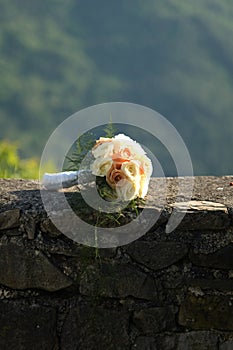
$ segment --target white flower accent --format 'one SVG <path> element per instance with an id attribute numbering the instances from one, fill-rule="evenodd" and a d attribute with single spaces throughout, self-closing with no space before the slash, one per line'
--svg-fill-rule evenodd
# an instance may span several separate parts
<path id="1" fill-rule="evenodd" d="M 119 181 L 116 186 L 116 191 L 118 199 L 125 201 L 129 201 L 137 197 L 139 193 L 140 183 L 136 181 L 131 181 L 128 179 L 123 179 Z"/>
<path id="2" fill-rule="evenodd" d="M 92 150 L 92 153 L 95 158 L 102 157 L 109 157 L 113 154 L 113 150 L 114 146 L 112 141 L 110 140 L 112 139 L 107 139 L 107 141 L 101 141 L 94 146 Z"/>
<path id="3" fill-rule="evenodd" d="M 140 156 L 139 160 L 141 163 L 141 168 L 148 179 L 149 178 L 150 178 L 152 174 L 153 170 L 153 168 L 151 160 L 145 155 L 141 157 Z"/>
<path id="4" fill-rule="evenodd" d="M 128 162 L 124 162 L 121 167 L 121 169 L 129 179 L 133 181 L 139 178 L 140 178 L 140 162 L 136 160 L 132 160 Z"/>
<path id="5" fill-rule="evenodd" d="M 144 198 L 146 195 L 148 191 L 149 183 L 149 178 L 148 178 L 145 176 L 141 176 L 140 183 L 140 185 L 139 194 L 138 194 L 140 198 Z"/>
<path id="6" fill-rule="evenodd" d="M 136 157 L 135 156 L 139 157 L 145 154 L 145 152 L 141 146 L 135 141 L 133 140 L 129 137 L 123 134 L 118 134 L 113 138 L 114 148 L 114 152 L 123 154 L 125 149 L 126 150 L 129 151 L 131 160 L 132 159 Z"/>
<path id="7" fill-rule="evenodd" d="M 91 170 L 93 175 L 100 176 L 106 176 L 107 173 L 111 167 L 113 162 L 111 157 L 107 157 L 105 158 L 99 157 L 94 160 L 94 161 L 91 165 Z"/>

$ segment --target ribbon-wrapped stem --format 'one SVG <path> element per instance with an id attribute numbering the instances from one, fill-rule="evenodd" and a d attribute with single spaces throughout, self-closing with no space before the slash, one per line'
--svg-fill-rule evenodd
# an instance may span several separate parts
<path id="1" fill-rule="evenodd" d="M 79 171 L 69 171 L 54 173 L 45 173 L 43 176 L 42 181 L 42 185 L 45 189 L 50 190 L 58 190 L 62 188 L 68 188 L 78 184 L 78 177 L 82 171 L 83 170 Z"/>

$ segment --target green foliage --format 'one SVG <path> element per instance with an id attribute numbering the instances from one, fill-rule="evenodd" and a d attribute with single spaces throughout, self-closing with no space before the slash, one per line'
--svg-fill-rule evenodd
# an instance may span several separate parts
<path id="1" fill-rule="evenodd" d="M 109 122 L 107 125 L 104 129 L 105 137 L 107 138 L 111 138 L 115 136 L 117 132 L 117 129 L 114 124 L 113 125 L 111 118 Z"/>
<path id="2" fill-rule="evenodd" d="M 88 153 L 93 147 L 97 139 L 97 137 L 94 132 L 88 132 L 78 137 L 74 149 L 72 148 L 66 158 L 65 165 L 65 170 L 78 170 L 80 169 L 80 165 L 83 160 Z M 103 133 L 102 137 L 103 137 L 113 138 L 117 131 L 117 129 L 110 119 L 109 123 L 103 129 Z"/>
<path id="3" fill-rule="evenodd" d="M 39 163 L 38 159 L 33 158 L 22 160 L 19 158 L 16 144 L 5 141 L 0 141 L 0 178 L 17 178 L 38 179 Z"/>
<path id="4" fill-rule="evenodd" d="M 89 132 L 86 133 L 78 137 L 75 147 L 74 152 L 72 149 L 71 151 L 71 155 L 67 155 L 65 165 L 65 170 L 79 170 L 82 161 L 89 151 L 91 150 L 95 143 L 96 138 L 95 137 L 93 133 Z"/>
<path id="5" fill-rule="evenodd" d="M 0 178 L 12 178 L 35 179 L 39 179 L 39 171 L 40 163 L 38 158 L 34 157 L 23 159 L 19 156 L 18 147 L 17 143 L 10 142 L 7 140 L 2 140 L 0 143 Z M 55 170 L 54 164 L 52 162 L 48 162 L 44 165 L 44 169 L 40 169 L 43 174 L 45 171 L 54 172 Z"/>

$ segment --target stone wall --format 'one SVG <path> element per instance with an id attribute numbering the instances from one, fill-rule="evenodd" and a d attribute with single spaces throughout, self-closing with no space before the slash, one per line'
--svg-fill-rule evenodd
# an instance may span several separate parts
<path id="1" fill-rule="evenodd" d="M 172 212 L 179 214 L 183 209 L 184 204 L 176 203 L 177 179 L 167 179 L 169 191 L 160 218 L 155 226 L 146 234 L 132 243 L 117 248 L 97 249 L 77 244 L 58 231 L 49 220 L 43 208 L 37 182 L 20 180 L 0 180 L 0 349 L 7 350 L 36 349 L 51 350 L 111 350 L 137 349 L 142 350 L 229 350 L 233 348 L 233 189 L 230 185 L 231 177 L 196 177 L 192 201 L 188 203 L 188 210 L 184 219 L 174 232 L 167 233 L 166 226 Z M 150 212 L 152 216 L 158 208 L 153 207 L 153 188 L 159 188 L 159 180 L 152 179 L 151 185 Z M 72 189 L 66 195 L 73 196 Z"/>

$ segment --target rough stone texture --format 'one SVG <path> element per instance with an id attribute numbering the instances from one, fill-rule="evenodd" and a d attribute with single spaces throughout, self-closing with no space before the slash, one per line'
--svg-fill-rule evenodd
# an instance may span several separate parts
<path id="1" fill-rule="evenodd" d="M 210 332 L 190 332 L 188 333 L 184 333 L 180 335 L 178 339 L 177 350 L 189 350 L 187 349 L 194 350 L 218 350 L 218 335 Z"/>
<path id="2" fill-rule="evenodd" d="M 222 177 L 194 177 L 194 189 L 191 199 L 188 193 L 191 178 L 180 178 L 152 179 L 146 203 L 139 206 L 139 212 L 146 206 L 146 213 L 144 220 L 158 219 L 148 231 L 136 241 L 121 247 L 105 249 L 96 249 L 76 243 L 54 227 L 50 220 L 41 200 L 38 182 L 23 180 L 0 180 L 0 349 L 7 350 L 15 349 L 88 350 L 118 349 L 123 350 L 228 350 L 233 349 L 233 243 L 233 187 L 229 185 L 233 179 L 233 175 Z M 76 213 L 83 220 L 95 225 L 96 212 L 84 205 L 77 187 L 64 190 L 65 196 Z M 49 207 L 63 220 L 62 206 L 56 193 L 42 192 L 50 198 Z M 169 232 L 170 218 L 177 220 L 187 206 L 187 201 L 189 206 L 187 214 L 174 231 Z M 135 213 L 125 210 L 122 217 L 128 221 L 135 217 Z M 107 227 L 112 227 L 118 223 L 110 223 L 107 215 L 104 219 Z M 182 181 L 184 189 L 178 194 L 178 186 Z M 122 233 L 127 232 L 122 225 Z"/>
<path id="3" fill-rule="evenodd" d="M 28 239 L 33 239 L 35 238 L 36 228 L 36 223 L 35 214 L 27 211 L 28 212 L 24 213 L 22 219 L 24 223 L 23 228 L 24 230 L 27 234 Z"/>
<path id="4" fill-rule="evenodd" d="M 179 323 L 183 326 L 187 327 L 191 329 L 216 329 L 220 330 L 233 331 L 233 297 L 212 295 L 213 296 L 201 296 L 197 297 L 193 295 L 187 297 L 185 301 L 181 305 L 179 313 Z"/>
<path id="5" fill-rule="evenodd" d="M 228 211 L 226 206 L 220 203 L 208 201 L 202 201 L 193 200 L 186 202 L 181 202 L 172 204 L 171 206 L 178 217 L 181 213 L 185 212 L 186 214 L 179 226 L 180 229 L 195 230 L 200 230 L 211 229 L 215 230 L 224 229 L 229 227 L 231 222 L 230 218 L 228 214 Z"/>
<path id="6" fill-rule="evenodd" d="M 28 349 L 39 350 L 59 350 L 56 328 L 56 309 L 49 307 L 44 307 L 39 304 L 25 305 L 18 302 L 7 303 L 0 301 L 0 349 L 5 350 L 15 350 L 13 349 L 22 350 Z"/>
<path id="7" fill-rule="evenodd" d="M 214 253 L 210 254 L 196 254 L 193 252 L 190 253 L 190 259 L 193 264 L 200 266 L 209 267 L 219 269 L 229 269 L 229 270 L 233 269 L 233 244 L 231 244 L 227 246 L 221 249 L 220 249 Z"/>
<path id="8" fill-rule="evenodd" d="M 232 350 L 233 348 L 233 339 L 231 340 L 229 340 L 221 344 L 220 343 L 219 350 Z"/>
<path id="9" fill-rule="evenodd" d="M 155 338 L 146 336 L 139 336 L 135 341 L 133 345 L 133 349 L 138 350 L 159 350 L 159 348 L 157 347 Z M 166 350 L 165 348 L 162 349 Z"/>
<path id="10" fill-rule="evenodd" d="M 233 281 L 232 279 L 226 280 L 228 279 L 218 279 L 204 278 L 200 279 L 196 278 L 194 279 L 188 279 L 187 281 L 187 285 L 194 287 L 199 287 L 201 291 L 202 290 L 215 290 L 222 292 L 232 292 L 233 290 Z M 204 293 L 203 291 L 201 292 Z"/>
<path id="11" fill-rule="evenodd" d="M 17 289 L 37 288 L 49 291 L 55 291 L 69 286 L 73 283 L 67 277 L 52 264 L 41 251 L 25 249 L 13 243 L 4 244 L 0 241 L 0 283 L 9 287 Z"/>
<path id="12" fill-rule="evenodd" d="M 40 225 L 41 231 L 45 233 L 49 233 L 52 237 L 56 237 L 61 236 L 62 233 L 59 231 L 51 221 L 49 218 L 45 218 L 47 219 L 42 220 Z"/>
<path id="13" fill-rule="evenodd" d="M 130 344 L 128 332 L 129 322 L 129 315 L 125 309 L 117 307 L 114 311 L 112 308 L 101 305 L 89 305 L 85 303 L 80 303 L 80 305 L 70 311 L 63 325 L 61 339 L 61 350 L 92 349 L 107 349 L 122 350 L 129 349 Z"/>
<path id="14" fill-rule="evenodd" d="M 147 334 L 152 335 L 164 331 L 170 331 L 175 330 L 176 326 L 175 321 L 175 311 L 173 307 L 152 307 L 140 310 L 135 312 L 133 316 L 133 320 L 136 326 L 143 334 Z"/>
<path id="15" fill-rule="evenodd" d="M 168 335 L 161 335 L 156 338 L 157 339 L 151 340 L 151 347 L 145 348 L 147 349 L 170 350 L 218 350 L 218 334 L 211 331 L 190 331 L 192 332 L 180 333 L 175 333 Z M 155 346 L 153 347 L 153 341 L 154 341 Z"/>
<path id="16" fill-rule="evenodd" d="M 19 226 L 20 224 L 20 210 L 18 209 L 11 209 L 13 210 L 8 210 L 0 213 L 0 230 L 2 230 L 11 229 Z"/>
<path id="17" fill-rule="evenodd" d="M 160 349 L 167 350 L 177 350 L 178 342 L 178 335 L 175 333 L 171 335 L 168 335 L 163 333 L 163 334 L 157 337 L 156 340 L 156 347 L 155 349 L 160 350 Z M 152 346 L 151 350 L 152 349 L 154 349 Z"/>
<path id="18" fill-rule="evenodd" d="M 160 335 L 156 337 L 146 336 L 140 336 L 136 339 L 132 349 L 145 350 L 222 350 L 218 346 L 218 334 L 212 332 L 206 331 L 207 332 L 199 331 L 193 331 L 185 333 L 175 333 L 171 335 Z M 228 350 L 228 348 L 225 349 Z"/>
<path id="19" fill-rule="evenodd" d="M 92 266 L 88 267 L 81 277 L 80 284 L 80 293 L 85 295 L 118 298 L 123 298 L 131 296 L 142 299 L 151 300 L 156 300 L 158 297 L 158 285 L 153 278 L 129 265 L 125 264 L 116 264 L 102 263 L 99 268 Z"/>
<path id="20" fill-rule="evenodd" d="M 163 242 L 159 243 L 155 242 L 151 242 L 135 241 L 128 246 L 126 251 L 132 258 L 134 260 L 141 264 L 146 266 L 151 269 L 158 270 L 169 266 L 183 258 L 187 253 L 187 247 L 183 244 L 184 245 L 174 242 Z"/>

